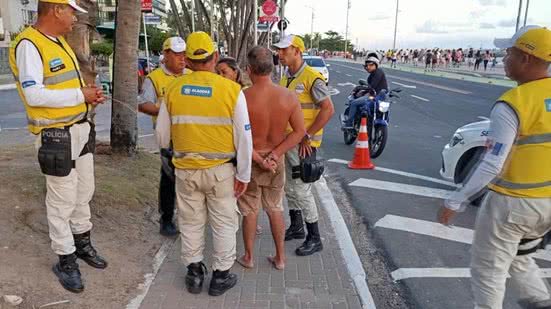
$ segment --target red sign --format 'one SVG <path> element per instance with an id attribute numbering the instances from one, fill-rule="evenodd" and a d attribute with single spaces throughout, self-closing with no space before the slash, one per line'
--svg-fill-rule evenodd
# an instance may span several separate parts
<path id="1" fill-rule="evenodd" d="M 153 0 L 141 0 L 141 11 L 144 12 L 152 12 L 153 8 Z"/>
<path id="2" fill-rule="evenodd" d="M 277 11 L 277 4 L 272 0 L 266 0 L 262 5 L 262 10 L 265 15 L 274 15 Z"/>
<path id="3" fill-rule="evenodd" d="M 279 17 L 277 16 L 270 16 L 267 15 L 259 17 L 259 22 L 262 23 L 274 23 L 279 21 Z"/>

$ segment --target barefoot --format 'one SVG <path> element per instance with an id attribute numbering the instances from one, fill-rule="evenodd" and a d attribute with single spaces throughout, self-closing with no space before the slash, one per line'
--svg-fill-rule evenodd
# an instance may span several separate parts
<path id="1" fill-rule="evenodd" d="M 285 262 L 283 261 L 276 260 L 276 258 L 272 256 L 268 256 L 270 257 L 267 257 L 268 261 L 272 264 L 275 269 L 279 270 L 283 270 L 285 267 Z"/>
<path id="2" fill-rule="evenodd" d="M 244 267 L 249 269 L 254 268 L 254 264 L 252 260 L 248 261 L 244 258 L 246 257 L 244 255 L 236 260 L 237 262 L 238 263 Z"/>

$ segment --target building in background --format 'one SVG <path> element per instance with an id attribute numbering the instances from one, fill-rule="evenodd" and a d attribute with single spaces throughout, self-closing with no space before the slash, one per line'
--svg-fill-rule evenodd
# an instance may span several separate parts
<path id="1" fill-rule="evenodd" d="M 112 26 L 114 25 L 116 9 L 116 0 L 98 0 L 98 25 L 103 26 Z M 153 9 L 152 13 L 146 14 L 146 21 L 150 24 L 162 29 L 166 27 L 165 21 L 167 17 L 166 4 L 166 0 L 153 0 Z"/>
<path id="2" fill-rule="evenodd" d="M 8 47 L 12 36 L 9 34 L 15 34 L 20 32 L 25 27 L 34 23 L 37 13 L 37 4 L 38 0 L 0 0 L 0 47 Z"/>

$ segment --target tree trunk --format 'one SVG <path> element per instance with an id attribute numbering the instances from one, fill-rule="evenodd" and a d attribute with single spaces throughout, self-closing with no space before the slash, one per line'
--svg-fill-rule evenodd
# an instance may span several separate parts
<path id="1" fill-rule="evenodd" d="M 185 22 L 189 30 L 189 33 L 193 32 L 192 25 L 192 18 L 194 18 L 190 12 L 187 8 L 187 5 L 186 5 L 184 0 L 180 0 L 180 1 L 182 8 L 183 14 L 185 18 Z"/>
<path id="2" fill-rule="evenodd" d="M 67 41 L 75 53 L 78 60 L 79 66 L 84 79 L 87 84 L 94 84 L 97 73 L 95 69 L 95 62 L 91 56 L 90 48 L 90 44 L 96 32 L 95 28 L 97 11 L 97 4 L 91 0 L 81 0 L 79 4 L 89 12 L 86 14 L 77 14 L 78 21 L 73 28 L 72 32 L 67 35 L 66 36 Z"/>
<path id="3" fill-rule="evenodd" d="M 178 12 L 178 9 L 176 5 L 175 0 L 168 0 L 170 1 L 171 9 L 172 11 L 175 16 L 174 17 L 176 21 L 177 26 L 180 37 L 185 38 L 185 30 L 183 24 L 182 26 L 182 21 Z"/>
<path id="4" fill-rule="evenodd" d="M 111 125 L 111 147 L 113 152 L 124 154 L 131 156 L 136 153 L 138 132 L 137 125 L 137 107 L 138 85 L 137 69 L 139 36 L 141 17 L 141 0 L 126 0 L 124 1 L 117 1 L 116 27 L 115 40 L 114 69 L 113 81 L 114 79 Z"/>

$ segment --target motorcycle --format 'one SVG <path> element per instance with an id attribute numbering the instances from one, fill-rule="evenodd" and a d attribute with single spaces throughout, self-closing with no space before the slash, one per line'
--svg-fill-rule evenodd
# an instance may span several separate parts
<path id="1" fill-rule="evenodd" d="M 393 100 L 400 97 L 396 94 L 402 91 L 400 88 L 393 89 L 388 93 L 384 90 L 378 94 L 369 86 L 365 80 L 360 79 L 359 83 L 348 97 L 348 101 L 344 113 L 340 115 L 341 123 L 341 128 L 343 132 L 344 141 L 346 145 L 353 144 L 357 138 L 360 130 L 361 118 L 367 117 L 367 128 L 369 139 L 369 146 L 371 158 L 375 158 L 381 155 L 386 145 L 388 134 L 388 127 L 390 112 L 390 107 L 391 103 L 395 103 Z M 356 114 L 351 128 L 347 128 L 345 124 L 348 118 L 351 101 L 364 96 L 367 97 L 366 104 L 362 105 Z"/>

